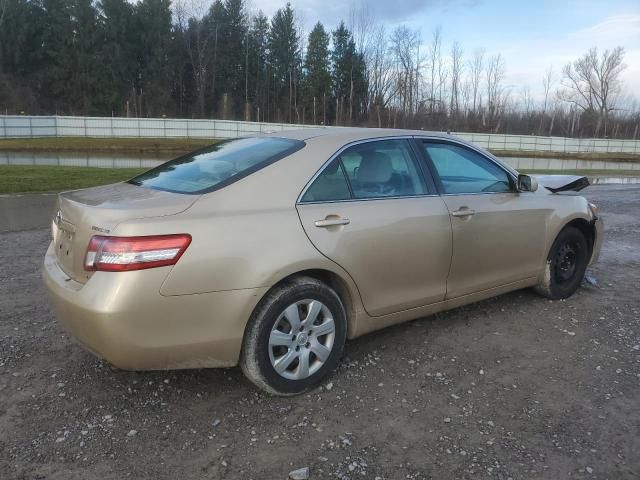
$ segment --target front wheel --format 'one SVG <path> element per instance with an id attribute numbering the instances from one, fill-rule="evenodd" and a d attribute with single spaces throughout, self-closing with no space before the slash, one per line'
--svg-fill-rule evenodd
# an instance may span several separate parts
<path id="1" fill-rule="evenodd" d="M 566 226 L 559 234 L 553 244 L 546 262 L 543 280 L 536 288 L 537 292 L 543 296 L 552 299 L 564 299 L 570 297 L 578 288 L 584 276 L 589 260 L 589 249 L 587 241 L 583 233 L 575 227 Z"/>
<path id="2" fill-rule="evenodd" d="M 346 338 L 346 314 L 340 298 L 335 291 L 316 279 L 308 277 L 298 277 L 277 286 L 265 296 L 254 312 L 247 326 L 240 365 L 247 378 L 259 387 L 270 393 L 278 395 L 293 395 L 301 393 L 317 385 L 337 366 Z"/>

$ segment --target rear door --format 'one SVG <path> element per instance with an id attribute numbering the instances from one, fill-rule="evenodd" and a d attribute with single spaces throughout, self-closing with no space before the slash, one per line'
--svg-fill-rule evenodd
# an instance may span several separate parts
<path id="1" fill-rule="evenodd" d="M 311 241 L 320 252 L 343 267 L 353 278 L 359 289 L 365 308 L 370 315 L 379 316 L 444 300 L 452 251 L 449 213 L 445 204 L 435 191 L 435 187 L 424 174 L 408 139 L 390 139 L 358 143 L 345 149 L 326 166 L 303 193 L 297 207 L 304 228 Z"/>
<path id="2" fill-rule="evenodd" d="M 453 239 L 453 257 L 447 285 L 447 298 L 454 298 L 514 282 L 538 275 L 545 243 L 546 219 L 548 212 L 540 208 L 540 203 L 533 192 L 517 192 L 514 180 L 504 167 L 478 152 L 461 144 L 439 141 L 419 140 L 418 144 L 424 154 L 451 216 Z"/>

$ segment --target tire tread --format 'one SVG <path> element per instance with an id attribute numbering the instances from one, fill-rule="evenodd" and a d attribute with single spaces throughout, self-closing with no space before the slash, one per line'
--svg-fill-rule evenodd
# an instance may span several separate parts
<path id="1" fill-rule="evenodd" d="M 299 394 L 315 386 L 311 384 L 299 390 L 289 391 L 277 388 L 266 377 L 260 365 L 259 356 L 259 337 L 263 328 L 270 328 L 270 318 L 268 318 L 270 308 L 287 297 L 294 295 L 302 288 L 308 288 L 317 289 L 325 294 L 333 296 L 342 310 L 341 314 L 345 322 L 342 338 L 336 338 L 334 348 L 339 348 L 340 355 L 346 339 L 346 314 L 339 296 L 335 291 L 316 278 L 305 276 L 297 276 L 286 280 L 269 291 L 260 301 L 251 316 L 247 325 L 239 364 L 246 377 L 259 388 L 271 394 L 281 396 L 290 396 Z"/>

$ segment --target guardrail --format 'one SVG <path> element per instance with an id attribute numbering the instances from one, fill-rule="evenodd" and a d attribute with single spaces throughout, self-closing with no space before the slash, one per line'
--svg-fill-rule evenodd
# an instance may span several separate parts
<path id="1" fill-rule="evenodd" d="M 194 119 L 95 117 L 51 116 L 0 116 L 0 138 L 65 137 L 69 136 L 82 137 L 174 138 L 229 138 L 301 128 L 314 128 L 314 125 Z M 505 151 L 580 153 L 602 152 L 640 154 L 640 140 L 588 139 L 519 135 L 472 133 L 459 132 L 455 134 L 484 148 Z"/>

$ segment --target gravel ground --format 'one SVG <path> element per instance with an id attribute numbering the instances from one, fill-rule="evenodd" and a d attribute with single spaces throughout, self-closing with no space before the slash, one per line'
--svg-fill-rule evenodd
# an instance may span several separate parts
<path id="1" fill-rule="evenodd" d="M 322 388 L 296 398 L 273 398 L 256 390 L 237 369 L 140 373 L 117 372 L 76 345 L 56 323 L 47 304 L 39 272 L 49 233 L 45 229 L 0 233 L 0 479 L 104 479 L 143 478 L 286 479 L 292 471 L 308 467 L 310 479 L 338 478 L 345 479 L 576 478 L 621 479 L 640 478 L 640 187 L 597 186 L 584 191 L 599 206 L 608 231 L 600 263 L 589 270 L 598 286 L 585 286 L 569 300 L 551 302 L 525 290 L 378 332 L 349 343 L 339 369 Z"/>

